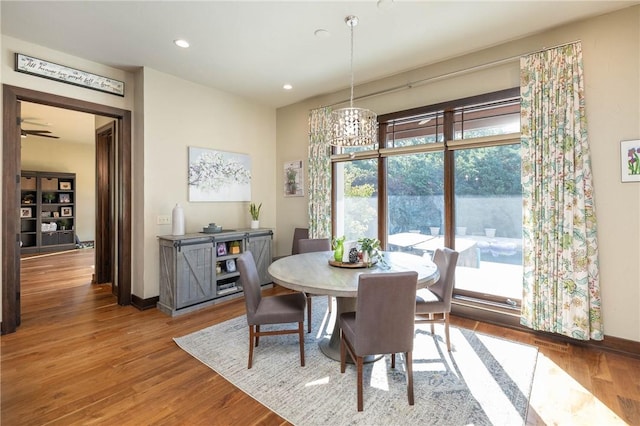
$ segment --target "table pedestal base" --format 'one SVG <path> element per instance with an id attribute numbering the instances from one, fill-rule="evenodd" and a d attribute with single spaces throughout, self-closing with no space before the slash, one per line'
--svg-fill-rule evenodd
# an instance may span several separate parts
<path id="1" fill-rule="evenodd" d="M 336 297 L 337 305 L 336 307 L 334 327 L 330 338 L 323 338 L 318 344 L 320 349 L 324 355 L 336 361 L 340 361 L 340 332 L 339 319 L 341 314 L 347 312 L 356 312 L 356 298 L 340 297 Z M 374 362 L 381 358 L 383 355 L 369 355 L 364 357 L 364 363 L 369 363 Z M 346 362 L 348 363 L 355 364 L 347 351 Z"/>

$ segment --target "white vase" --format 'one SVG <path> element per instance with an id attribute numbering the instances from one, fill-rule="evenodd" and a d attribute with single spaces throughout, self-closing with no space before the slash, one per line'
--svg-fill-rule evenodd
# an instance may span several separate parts
<path id="1" fill-rule="evenodd" d="M 259 220 L 252 220 L 250 225 L 251 229 L 258 229 L 259 227 Z"/>
<path id="2" fill-rule="evenodd" d="M 490 237 L 491 238 L 495 237 L 496 229 L 494 228 L 486 228 L 484 229 L 486 237 Z"/>
<path id="3" fill-rule="evenodd" d="M 176 204 L 172 211 L 172 235 L 184 235 L 185 233 L 184 212 L 182 208 L 179 204 Z"/>
<path id="4" fill-rule="evenodd" d="M 430 232 L 432 236 L 438 236 L 440 228 L 438 227 L 430 227 Z"/>
<path id="5" fill-rule="evenodd" d="M 367 251 L 363 251 L 362 254 L 362 261 L 364 264 L 368 264 L 369 262 L 369 253 Z"/>

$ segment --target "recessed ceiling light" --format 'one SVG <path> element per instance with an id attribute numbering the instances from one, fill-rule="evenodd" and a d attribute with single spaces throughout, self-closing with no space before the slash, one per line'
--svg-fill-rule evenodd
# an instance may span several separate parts
<path id="1" fill-rule="evenodd" d="M 379 9 L 384 10 L 392 8 L 394 5 L 394 0 L 378 0 L 377 3 L 378 10 Z"/>
<path id="2" fill-rule="evenodd" d="M 292 85 L 287 83 L 288 84 L 284 84 L 283 87 L 284 90 L 290 90 L 294 87 Z"/>
<path id="3" fill-rule="evenodd" d="M 182 48 L 188 48 L 190 45 L 188 41 L 181 39 L 176 39 L 178 40 L 174 40 L 174 44 Z"/>
<path id="4" fill-rule="evenodd" d="M 328 30 L 324 29 L 317 29 L 314 33 L 314 35 L 318 38 L 326 38 L 330 36 L 330 32 Z"/>

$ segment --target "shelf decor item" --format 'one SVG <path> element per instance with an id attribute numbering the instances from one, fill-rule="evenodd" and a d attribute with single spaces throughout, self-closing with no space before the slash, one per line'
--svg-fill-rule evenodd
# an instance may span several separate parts
<path id="1" fill-rule="evenodd" d="M 332 247 L 334 250 L 334 260 L 337 262 L 343 262 L 345 236 L 341 236 L 343 237 L 335 238 L 332 243 Z"/>
<path id="2" fill-rule="evenodd" d="M 70 194 L 66 193 L 60 193 L 58 199 L 59 197 L 59 203 L 70 203 L 71 201 Z"/>
<path id="3" fill-rule="evenodd" d="M 60 216 L 63 217 L 68 217 L 73 216 L 73 211 L 71 207 L 62 207 L 60 212 Z"/>
<path id="4" fill-rule="evenodd" d="M 217 256 L 224 256 L 227 254 L 226 243 L 224 242 L 218 242 L 216 246 L 217 252 Z"/>

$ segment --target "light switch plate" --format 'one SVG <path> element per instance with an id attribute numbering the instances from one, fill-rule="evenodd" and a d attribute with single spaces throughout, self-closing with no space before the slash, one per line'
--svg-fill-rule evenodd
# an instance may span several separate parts
<path id="1" fill-rule="evenodd" d="M 171 216 L 167 215 L 158 215 L 157 218 L 157 224 L 160 225 L 170 225 L 171 223 Z"/>

